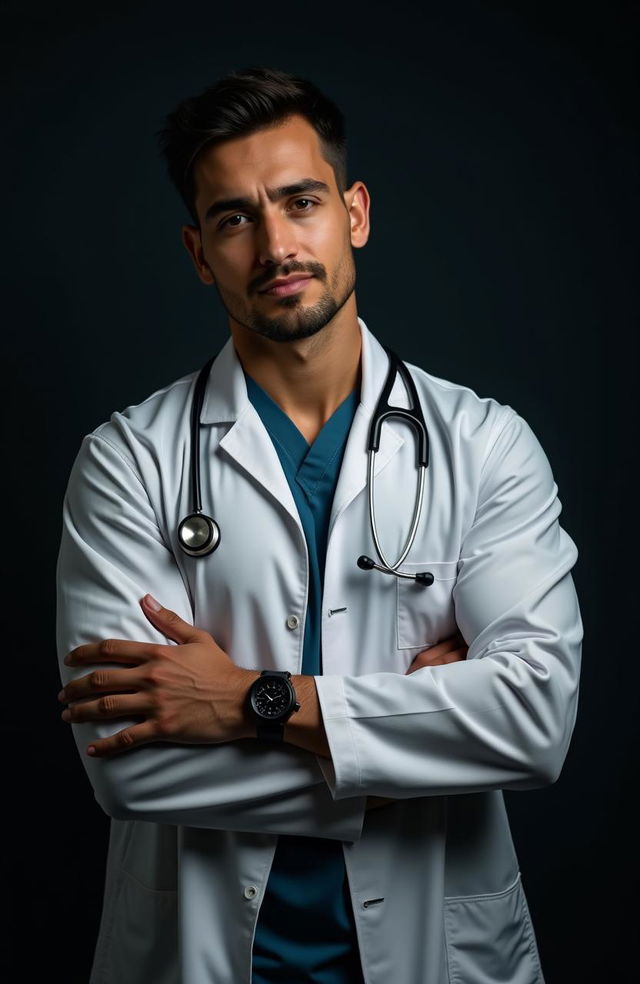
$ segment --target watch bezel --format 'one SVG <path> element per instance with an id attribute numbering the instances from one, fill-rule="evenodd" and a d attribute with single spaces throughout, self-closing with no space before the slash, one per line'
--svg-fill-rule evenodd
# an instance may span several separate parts
<path id="1" fill-rule="evenodd" d="M 260 722 L 268 722 L 277 723 L 286 721 L 291 715 L 297 703 L 297 698 L 296 693 L 290 678 L 291 674 L 285 676 L 280 674 L 267 672 L 262 674 L 254 681 L 249 690 L 249 707 L 256 720 Z M 266 716 L 261 713 L 256 706 L 255 701 L 260 695 L 261 687 L 269 681 L 276 681 L 285 687 L 289 697 L 288 705 L 279 716 Z"/>

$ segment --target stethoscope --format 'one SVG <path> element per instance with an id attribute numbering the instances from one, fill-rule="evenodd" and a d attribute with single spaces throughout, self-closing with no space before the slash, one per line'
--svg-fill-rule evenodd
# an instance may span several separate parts
<path id="1" fill-rule="evenodd" d="M 363 570 L 375 569 L 384 573 L 414 580 L 422 586 L 430 586 L 435 578 L 431 572 L 408 573 L 397 570 L 407 555 L 414 541 L 422 508 L 425 475 L 428 464 L 429 438 L 415 384 L 406 366 L 390 348 L 383 346 L 389 357 L 389 371 L 371 421 L 368 445 L 368 496 L 370 520 L 374 542 L 381 564 L 377 564 L 369 557 L 361 554 L 356 563 Z M 374 512 L 374 456 L 379 449 L 382 423 L 394 416 L 404 420 L 415 428 L 417 440 L 417 465 L 420 471 L 418 492 L 411 526 L 405 547 L 395 564 L 389 565 L 380 546 Z M 200 485 L 199 442 L 201 413 L 206 385 L 211 367 L 217 355 L 213 355 L 200 371 L 196 381 L 191 412 L 191 476 L 193 511 L 180 522 L 178 528 L 178 540 L 183 552 L 192 557 L 203 557 L 214 551 L 220 544 L 221 534 L 218 522 L 202 512 Z M 388 400 L 398 372 L 400 372 L 412 403 L 411 409 L 391 406 Z"/>

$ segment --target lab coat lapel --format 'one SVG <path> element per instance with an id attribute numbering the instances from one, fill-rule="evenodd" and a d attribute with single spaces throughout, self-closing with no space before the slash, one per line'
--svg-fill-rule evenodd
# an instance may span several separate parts
<path id="1" fill-rule="evenodd" d="M 213 362 L 206 388 L 200 419 L 201 425 L 232 423 L 231 427 L 219 442 L 218 447 L 231 458 L 250 476 L 251 480 L 263 487 L 291 516 L 304 535 L 296 504 L 273 442 L 260 416 L 248 396 L 244 373 L 233 343 L 231 335 Z"/>
<path id="2" fill-rule="evenodd" d="M 252 480 L 260 484 L 291 516 L 304 534 L 297 507 L 287 479 L 271 437 L 265 427 L 260 416 L 251 402 L 235 424 L 221 440 L 219 445 L 250 475 Z"/>
<path id="3" fill-rule="evenodd" d="M 230 336 L 213 363 L 207 385 L 200 420 L 202 425 L 232 421 L 232 426 L 219 442 L 219 447 L 286 509 L 304 534 L 295 502 L 272 440 L 258 413 L 248 397 L 244 373 Z M 362 371 L 361 398 L 349 434 L 333 501 L 329 524 L 329 535 L 338 516 L 366 486 L 368 461 L 367 447 L 371 418 L 388 372 L 388 357 L 383 347 L 367 328 L 363 320 L 358 318 L 362 339 Z M 391 422 L 383 424 L 379 449 L 375 457 L 375 475 L 379 472 L 405 442 Z M 401 378 L 397 378 L 390 396 L 391 404 L 408 407 L 409 403 Z"/>

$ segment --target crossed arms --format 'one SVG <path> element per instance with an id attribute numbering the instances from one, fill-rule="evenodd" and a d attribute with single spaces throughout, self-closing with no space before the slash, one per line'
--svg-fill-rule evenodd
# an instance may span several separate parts
<path id="1" fill-rule="evenodd" d="M 467 660 L 421 670 L 410 678 L 389 673 L 339 677 L 297 677 L 294 682 L 315 681 L 316 704 L 306 703 L 323 727 L 299 729 L 310 748 L 288 743 L 274 748 L 254 740 L 189 745 L 158 741 L 115 755 L 91 759 L 85 747 L 137 723 L 120 719 L 72 723 L 73 734 L 98 802 L 110 816 L 213 828 L 359 839 L 368 795 L 403 798 L 505 787 L 527 790 L 556 780 L 566 753 L 575 720 L 583 627 L 570 570 L 578 556 L 574 543 L 557 522 L 560 506 L 547 458 L 526 422 L 508 408 L 485 463 L 476 516 L 461 548 L 461 568 L 454 592 L 456 620 L 470 646 Z M 62 660 L 72 649 L 107 638 L 166 645 L 168 637 L 147 618 L 139 601 L 148 590 L 190 625 L 192 620 L 188 594 L 171 551 L 167 549 L 143 485 L 120 450 L 100 435 L 86 436 L 72 469 L 63 507 L 63 526 L 57 572 L 57 649 L 63 685 L 99 667 L 85 664 L 70 671 Z"/>

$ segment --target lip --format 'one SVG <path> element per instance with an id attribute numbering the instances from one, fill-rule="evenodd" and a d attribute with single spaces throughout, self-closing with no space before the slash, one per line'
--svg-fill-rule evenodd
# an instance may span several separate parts
<path id="1" fill-rule="evenodd" d="M 304 287 L 313 277 L 312 275 L 306 275 L 299 277 L 294 277 L 260 292 L 264 294 L 276 296 L 282 296 L 294 293 Z"/>

